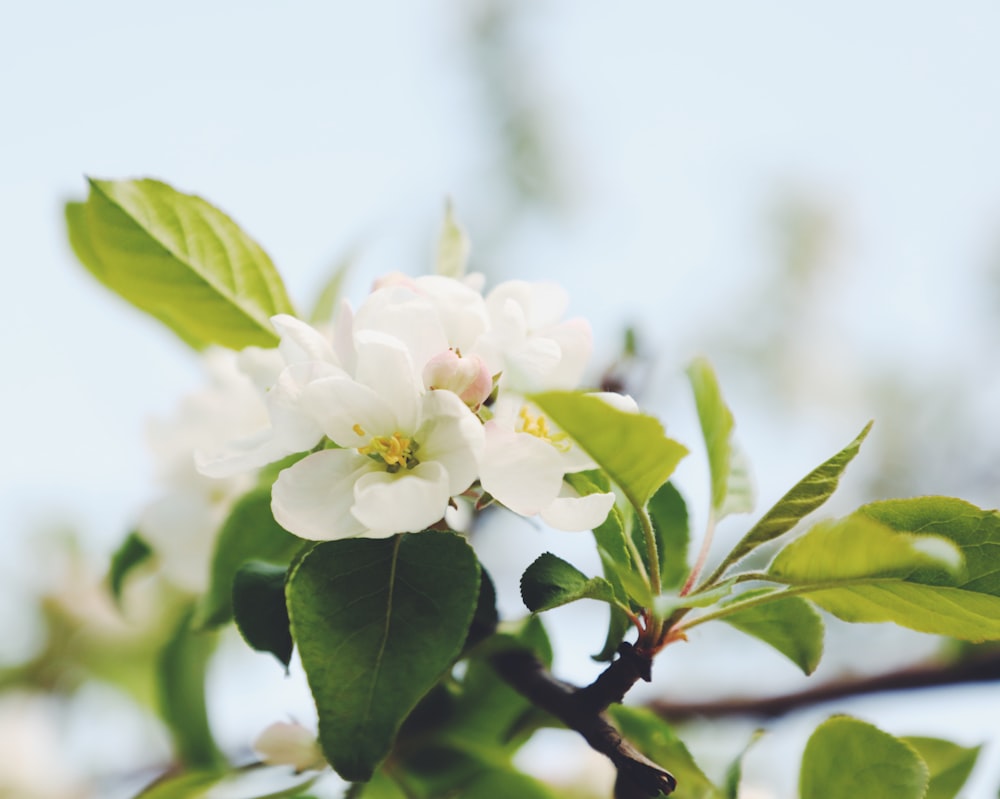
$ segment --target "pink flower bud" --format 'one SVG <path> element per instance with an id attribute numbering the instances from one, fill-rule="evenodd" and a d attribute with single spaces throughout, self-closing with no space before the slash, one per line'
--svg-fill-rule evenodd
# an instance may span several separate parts
<path id="1" fill-rule="evenodd" d="M 476 355 L 463 356 L 450 349 L 433 357 L 426 365 L 423 371 L 424 384 L 429 389 L 442 389 L 452 391 L 474 411 L 489 397 L 493 387 L 492 378 L 484 361 Z"/>

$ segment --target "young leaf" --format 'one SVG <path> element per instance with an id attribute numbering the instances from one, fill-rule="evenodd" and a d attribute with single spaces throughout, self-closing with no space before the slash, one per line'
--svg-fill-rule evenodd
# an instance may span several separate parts
<path id="1" fill-rule="evenodd" d="M 469 240 L 465 233 L 456 220 L 451 202 L 446 203 L 444 218 L 437 245 L 436 274 L 458 279 L 464 276 L 470 249 Z"/>
<path id="2" fill-rule="evenodd" d="M 347 252 L 336 264 L 332 272 L 320 290 L 309 316 L 310 323 L 314 325 L 324 324 L 332 320 L 335 314 L 345 281 L 356 260 L 353 252 Z"/>
<path id="3" fill-rule="evenodd" d="M 382 539 L 350 539 L 320 543 L 294 565 L 286 589 L 292 629 L 319 713 L 319 736 L 325 755 L 343 779 L 365 782 L 388 753 L 403 720 L 451 665 L 463 646 L 478 601 L 479 567 L 470 547 L 458 535 L 428 531 Z"/>
<path id="4" fill-rule="evenodd" d="M 747 744 L 738 756 L 731 763 L 726 772 L 725 780 L 722 789 L 723 799 L 738 799 L 742 780 L 743 764 L 745 758 L 750 748 L 765 734 L 763 729 L 755 730 Z"/>
<path id="5" fill-rule="evenodd" d="M 120 601 L 123 587 L 127 577 L 135 569 L 150 559 L 154 554 L 153 550 L 137 531 L 131 531 L 112 557 L 108 578 L 109 587 L 115 600 Z"/>
<path id="6" fill-rule="evenodd" d="M 808 601 L 797 597 L 788 597 L 764 604 L 752 606 L 720 618 L 733 627 L 766 643 L 788 658 L 807 675 L 813 672 L 821 659 L 823 648 L 824 626 L 820 616 Z M 741 594 L 735 601 L 744 602 L 771 589 L 759 589 Z"/>
<path id="7" fill-rule="evenodd" d="M 840 618 L 852 622 L 891 622 L 920 631 L 975 641 L 1000 639 L 1000 597 L 965 589 L 956 585 L 955 572 L 962 555 L 951 541 L 941 536 L 899 533 L 862 514 L 856 514 L 839 522 L 818 525 L 779 553 L 768 571 L 779 581 L 793 585 L 796 591 Z"/>
<path id="8" fill-rule="evenodd" d="M 962 500 L 946 497 L 927 496 L 910 499 L 891 500 L 873 503 L 860 508 L 857 513 L 877 521 L 897 531 L 936 535 L 949 539 L 961 550 L 965 564 L 965 575 L 953 584 L 969 590 L 1000 596 L 1000 575 L 995 554 L 1000 546 L 1000 514 L 996 511 L 980 509 Z"/>
<path id="9" fill-rule="evenodd" d="M 233 609 L 235 622 L 242 636 L 254 650 L 272 653 L 287 669 L 290 663 L 293 647 L 285 596 L 286 567 L 258 561 L 252 561 L 242 565 L 236 573 L 233 583 Z"/>
<path id="10" fill-rule="evenodd" d="M 688 512 L 684 499 L 672 483 L 668 481 L 656 491 L 649 501 L 647 508 L 655 531 L 660 562 L 661 583 L 664 590 L 680 588 L 688 574 L 687 552 L 689 540 Z M 643 556 L 645 552 L 644 544 L 641 540 L 640 531 L 634 525 L 633 534 L 637 549 Z"/>
<path id="11" fill-rule="evenodd" d="M 901 740 L 915 749 L 928 767 L 930 774 L 930 782 L 925 799 L 954 799 L 967 780 L 977 760 L 981 747 L 966 748 L 946 740 L 923 737 L 902 737 Z"/>
<path id="12" fill-rule="evenodd" d="M 534 395 L 531 399 L 597 463 L 622 490 L 634 506 L 643 507 L 654 493 L 671 475 L 680 461 L 688 452 L 684 446 L 666 437 L 661 423 L 654 417 L 617 409 L 598 397 L 581 393 L 556 391 Z"/>
<path id="13" fill-rule="evenodd" d="M 671 795 L 672 799 L 721 799 L 721 793 L 717 786 L 705 775 L 696 763 L 685 745 L 667 722 L 648 709 L 621 705 L 613 705 L 606 711 L 623 736 L 648 758 L 668 769 L 677 778 L 677 788 Z"/>
<path id="14" fill-rule="evenodd" d="M 262 486 L 248 492 L 236 502 L 218 535 L 212 559 L 209 588 L 199 601 L 194 622 L 197 627 L 215 627 L 228 622 L 232 617 L 233 580 L 240 567 L 250 561 L 259 561 L 287 568 L 296 553 L 309 544 L 285 530 L 274 520 L 270 507 L 270 486 Z"/>
<path id="15" fill-rule="evenodd" d="M 539 556 L 523 573 L 520 583 L 522 599 L 530 611 L 537 612 L 547 610 L 584 598 L 594 599 L 614 604 L 616 600 L 611 584 L 605 579 L 597 577 L 589 578 L 569 563 L 548 552 Z"/>
<path id="16" fill-rule="evenodd" d="M 237 349 L 250 345 L 275 346 L 278 339 L 268 319 L 276 313 L 294 313 L 280 277 L 266 253 L 227 216 L 199 197 L 183 194 L 156 180 L 113 181 L 93 180 L 83 214 L 77 204 L 67 208 L 67 221 L 74 250 L 88 268 L 100 281 L 137 307 L 159 319 L 189 343 L 198 346 L 214 343 Z"/>
<path id="17" fill-rule="evenodd" d="M 707 450 L 711 480 L 711 506 L 717 520 L 731 513 L 749 512 L 753 506 L 753 491 L 746 460 L 741 451 L 733 444 L 732 435 L 734 424 L 733 417 L 722 396 L 716 375 L 706 358 L 698 358 L 691 363 L 687 370 L 694 394 L 698 414 Z"/>
<path id="18" fill-rule="evenodd" d="M 253 765 L 228 772 L 190 772 L 158 780 L 141 793 L 136 799 L 231 799 L 236 796 L 242 799 L 293 799 L 297 797 L 305 798 L 303 793 L 319 778 L 316 772 L 296 774 L 285 767 Z"/>
<path id="19" fill-rule="evenodd" d="M 928 785 L 928 768 L 912 747 L 871 725 L 846 716 L 835 716 L 820 725 L 809 739 L 803 757 L 799 783 L 801 799 L 858 799 L 862 797 L 891 797 L 895 799 L 923 799 Z"/>
<path id="20" fill-rule="evenodd" d="M 224 761 L 216 746 L 208 722 L 205 699 L 205 675 L 208 663 L 215 648 L 216 639 L 214 635 L 194 632 L 191 628 L 189 612 L 183 616 L 173 635 L 161 652 L 157 664 L 157 676 L 160 712 L 171 733 L 177 758 L 187 767 L 214 770 Z"/>
<path id="21" fill-rule="evenodd" d="M 845 448 L 812 471 L 780 499 L 751 529 L 736 545 L 713 575 L 718 578 L 732 565 L 740 560 L 757 547 L 781 536 L 792 529 L 801 519 L 821 506 L 833 493 L 837 487 L 840 476 L 846 467 L 857 454 L 872 425 L 870 421 L 857 437 Z"/>

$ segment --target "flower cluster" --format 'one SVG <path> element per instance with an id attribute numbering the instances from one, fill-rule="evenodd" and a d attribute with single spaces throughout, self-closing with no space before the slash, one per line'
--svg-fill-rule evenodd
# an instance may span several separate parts
<path id="1" fill-rule="evenodd" d="M 614 501 L 613 494 L 578 495 L 564 480 L 565 474 L 593 468 L 592 461 L 527 398 L 536 391 L 578 388 L 592 347 L 589 325 L 581 319 L 563 320 L 568 301 L 561 286 L 509 280 L 483 296 L 477 275 L 459 279 L 437 275 L 414 278 L 392 275 L 379 281 L 358 309 L 343 303 L 330 335 L 286 314 L 273 317 L 283 366 L 265 390 L 268 424 L 256 433 L 214 453 L 199 453 L 199 470 L 212 477 L 224 477 L 301 453 L 309 453 L 281 472 L 273 486 L 272 509 L 276 520 L 291 532 L 308 539 L 324 540 L 358 536 L 377 537 L 424 530 L 440 522 L 457 497 L 488 495 L 519 514 L 540 517 L 554 527 L 570 530 L 589 529 L 604 520 Z"/>

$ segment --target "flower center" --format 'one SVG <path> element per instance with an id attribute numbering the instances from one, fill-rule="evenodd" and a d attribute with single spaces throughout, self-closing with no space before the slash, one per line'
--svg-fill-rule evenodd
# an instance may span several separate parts
<path id="1" fill-rule="evenodd" d="M 522 406 L 518 414 L 519 418 L 518 430 L 539 438 L 549 443 L 561 452 L 567 452 L 571 446 L 568 435 L 564 432 L 554 432 L 549 429 L 548 420 L 542 415 L 532 415 L 527 406 Z"/>
<path id="2" fill-rule="evenodd" d="M 358 453 L 384 463 L 388 472 L 393 473 L 397 472 L 403 467 L 410 469 L 414 468 L 419 462 L 415 454 L 420 445 L 396 431 L 390 436 L 373 436 L 368 444 L 359 448 Z M 366 435 L 360 425 L 355 425 L 354 430 L 357 434 L 362 436 Z"/>

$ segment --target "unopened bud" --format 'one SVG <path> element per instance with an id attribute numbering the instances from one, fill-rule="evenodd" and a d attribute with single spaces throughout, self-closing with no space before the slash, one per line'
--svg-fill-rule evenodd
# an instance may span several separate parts
<path id="1" fill-rule="evenodd" d="M 429 389 L 442 389 L 451 391 L 460 397 L 474 411 L 490 396 L 493 385 L 492 378 L 485 362 L 478 355 L 463 356 L 453 350 L 447 350 L 433 357 L 426 365 L 423 371 L 424 384 Z"/>

